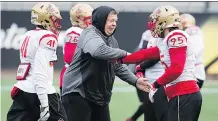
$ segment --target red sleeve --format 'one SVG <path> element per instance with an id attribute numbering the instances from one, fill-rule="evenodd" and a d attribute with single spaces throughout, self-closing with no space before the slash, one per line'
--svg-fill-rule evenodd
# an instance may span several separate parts
<path id="1" fill-rule="evenodd" d="M 65 71 L 66 71 L 66 67 L 64 66 L 60 74 L 59 89 L 60 88 L 62 88 L 63 83 L 63 79 Z"/>
<path id="2" fill-rule="evenodd" d="M 122 59 L 122 62 L 128 64 L 135 63 L 139 63 L 147 59 L 159 59 L 160 57 L 160 53 L 158 47 L 151 47 L 153 48 L 143 49 L 133 53 L 132 54 L 127 56 Z"/>
<path id="3" fill-rule="evenodd" d="M 64 48 L 64 61 L 69 64 L 73 61 L 72 60 L 77 44 L 78 43 L 74 43 L 66 42 Z"/>
<path id="4" fill-rule="evenodd" d="M 155 88 L 160 88 L 158 87 L 163 86 L 175 80 L 176 79 L 182 74 L 186 60 L 186 52 L 187 48 L 186 46 L 184 47 L 174 48 L 170 48 L 169 51 L 171 64 L 169 68 L 167 69 L 166 70 L 164 74 L 158 79 L 157 80 L 154 84 Z"/>

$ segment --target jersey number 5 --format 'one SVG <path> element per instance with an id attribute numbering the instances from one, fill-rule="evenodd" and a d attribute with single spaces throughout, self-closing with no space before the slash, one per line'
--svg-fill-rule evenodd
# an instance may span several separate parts
<path id="1" fill-rule="evenodd" d="M 20 50 L 21 54 L 22 57 L 26 57 L 27 52 L 27 48 L 30 37 L 31 36 L 27 36 L 24 40 L 23 42 Z"/>

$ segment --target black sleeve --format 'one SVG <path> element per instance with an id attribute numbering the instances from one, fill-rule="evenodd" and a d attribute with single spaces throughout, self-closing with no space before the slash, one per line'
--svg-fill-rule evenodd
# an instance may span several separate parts
<path id="1" fill-rule="evenodd" d="M 159 63 L 157 62 L 161 59 L 153 59 L 151 60 L 142 61 L 144 62 L 140 63 L 140 67 L 144 70 L 153 66 L 157 63 Z"/>
<path id="2" fill-rule="evenodd" d="M 148 41 L 146 40 L 144 40 L 142 46 L 141 50 L 142 49 L 147 49 L 147 47 Z"/>
<path id="3" fill-rule="evenodd" d="M 136 48 L 135 52 L 141 49 L 146 49 L 147 47 L 148 41 L 146 40 L 142 40 L 143 42 L 141 46 L 139 45 L 137 49 Z"/>

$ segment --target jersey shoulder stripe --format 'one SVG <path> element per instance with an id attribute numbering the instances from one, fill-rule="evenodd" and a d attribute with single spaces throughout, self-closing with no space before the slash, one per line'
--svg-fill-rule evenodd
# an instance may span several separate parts
<path id="1" fill-rule="evenodd" d="M 177 47 L 187 46 L 188 35 L 183 31 L 181 30 L 175 30 L 171 32 L 170 32 L 168 36 L 166 38 L 166 40 L 165 40 L 169 48 L 170 47 L 174 47 L 172 48 Z"/>
<path id="2" fill-rule="evenodd" d="M 41 42 L 41 41 L 46 38 L 50 37 L 56 39 L 54 40 L 58 40 L 56 35 L 54 34 L 46 34 L 42 36 L 39 41 L 39 46 Z"/>

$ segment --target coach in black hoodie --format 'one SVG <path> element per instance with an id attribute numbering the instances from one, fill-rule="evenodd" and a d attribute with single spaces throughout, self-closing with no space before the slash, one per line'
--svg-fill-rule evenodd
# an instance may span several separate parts
<path id="1" fill-rule="evenodd" d="M 68 117 L 68 121 L 110 121 L 109 108 L 109 103 L 111 98 L 113 85 L 115 77 L 115 75 L 132 85 L 136 86 L 140 89 L 145 91 L 149 91 L 150 85 L 145 80 L 144 78 L 137 78 L 128 68 L 125 64 L 112 63 L 111 60 L 121 58 L 126 56 L 127 52 L 123 50 L 119 49 L 118 44 L 116 40 L 113 35 L 115 31 L 116 27 L 117 19 L 117 12 L 112 8 L 106 6 L 102 6 L 95 9 L 92 14 L 92 25 L 83 31 L 78 41 L 76 50 L 72 62 L 65 72 L 63 84 L 62 100 Z"/>

